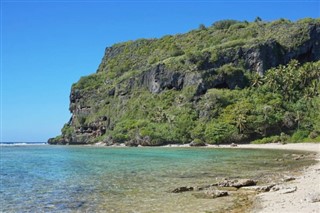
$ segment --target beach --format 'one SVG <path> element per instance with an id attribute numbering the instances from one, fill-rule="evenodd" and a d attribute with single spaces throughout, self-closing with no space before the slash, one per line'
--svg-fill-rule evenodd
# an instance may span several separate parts
<path id="1" fill-rule="evenodd" d="M 253 203 L 253 208 L 248 212 L 271 213 L 294 213 L 298 212 L 303 213 L 320 213 L 320 143 L 300 143 L 282 144 L 278 143 L 276 144 L 247 144 L 239 145 L 230 148 L 260 149 L 271 149 L 294 150 L 314 152 L 316 155 L 317 164 L 304 168 L 301 173 L 294 177 L 295 180 L 279 184 L 279 188 L 283 188 L 283 191 L 265 192 L 257 195 Z M 292 188 L 293 192 L 283 194 L 282 192 L 287 189 L 288 191 Z M 227 148 L 231 145 L 221 145 L 219 147 Z"/>
<path id="2" fill-rule="evenodd" d="M 266 144 L 256 145 L 252 144 L 246 145 L 238 145 L 237 148 L 248 148 L 271 149 L 276 149 L 297 150 L 315 152 L 316 156 L 317 163 L 304 169 L 299 175 L 295 177 L 296 179 L 292 181 L 279 184 L 285 189 L 297 189 L 291 193 L 282 194 L 281 191 L 269 192 L 262 193 L 257 196 L 254 202 L 253 208 L 250 212 L 268 213 L 272 212 L 281 213 L 292 213 L 299 212 L 308 213 L 314 212 L 316 213 L 320 212 L 320 143 L 299 143 L 297 144 Z"/>
<path id="3" fill-rule="evenodd" d="M 231 146 L 232 145 L 208 145 L 207 148 L 221 148 L 244 149 L 270 149 L 293 150 L 305 151 L 310 152 L 314 152 L 317 163 L 316 164 L 305 168 L 300 172 L 294 176 L 295 180 L 290 181 L 277 184 L 278 188 L 283 189 L 278 191 L 260 193 L 254 199 L 252 208 L 247 211 L 251 212 L 268 213 L 274 212 L 277 213 L 294 213 L 298 212 L 309 213 L 320 213 L 320 143 L 295 143 L 287 144 L 275 143 L 273 144 L 243 144 Z M 189 145 L 172 145 L 170 146 L 187 147 Z M 293 191 L 289 193 L 282 193 L 287 190 L 287 191 Z"/>

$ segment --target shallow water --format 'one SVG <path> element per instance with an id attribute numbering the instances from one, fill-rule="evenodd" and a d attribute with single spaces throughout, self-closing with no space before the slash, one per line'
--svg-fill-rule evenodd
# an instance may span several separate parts
<path id="1" fill-rule="evenodd" d="M 312 161 L 294 161 L 290 154 L 302 153 L 296 151 L 268 150 L 183 148 L 124 148 L 73 146 L 9 146 L 1 148 L 1 183 L 0 192 L 1 196 L 0 211 L 7 212 L 107 212 L 198 212 L 213 211 L 223 208 L 233 202 L 232 197 L 221 198 L 213 200 L 196 198 L 190 193 L 175 194 L 167 192 L 180 186 L 211 184 L 224 177 L 235 178 L 256 178 L 260 179 L 273 174 L 298 168 Z M 280 157 L 285 161 L 275 161 Z"/>

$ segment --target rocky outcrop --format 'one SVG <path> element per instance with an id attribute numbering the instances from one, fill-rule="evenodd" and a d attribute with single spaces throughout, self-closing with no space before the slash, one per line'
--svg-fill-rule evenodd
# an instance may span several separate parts
<path id="1" fill-rule="evenodd" d="M 282 64 L 287 64 L 291 59 L 296 59 L 302 63 L 304 62 L 320 60 L 320 28 L 319 24 L 310 24 L 308 30 L 303 33 L 307 34 L 307 39 L 298 46 L 294 48 L 289 48 L 280 44 L 276 39 L 263 40 L 251 45 L 243 45 L 222 49 L 217 53 L 217 57 L 213 60 L 212 53 L 202 50 L 200 59 L 189 59 L 181 58 L 183 64 L 189 64 L 192 68 L 185 70 L 185 68 L 172 68 L 162 60 L 155 63 L 149 63 L 142 53 L 134 49 L 143 46 L 146 50 L 155 40 L 141 40 L 119 44 L 106 48 L 105 54 L 98 68 L 97 73 L 109 73 L 111 65 L 116 60 L 120 67 L 128 57 L 136 60 L 127 66 L 129 67 L 118 72 L 119 76 L 127 71 L 126 69 L 136 69 L 140 72 L 130 77 L 117 81 L 117 79 L 109 80 L 105 80 L 103 84 L 111 86 L 105 90 L 98 87 L 93 89 L 87 90 L 79 88 L 72 88 L 70 96 L 70 110 L 72 117 L 59 137 L 47 141 L 51 144 L 91 143 L 97 140 L 113 129 L 116 121 L 110 114 L 101 112 L 101 116 L 96 116 L 95 120 L 88 120 L 87 118 L 96 113 L 105 105 L 110 104 L 106 97 L 111 97 L 117 100 L 113 104 L 122 104 L 120 108 L 126 105 L 127 100 L 134 98 L 133 92 L 142 89 L 146 89 L 151 93 L 155 95 L 167 90 L 174 90 L 179 91 L 187 87 L 194 86 L 196 89 L 193 95 L 194 104 L 210 89 L 214 88 L 221 89 L 241 89 L 248 86 L 248 80 L 245 72 L 257 72 L 260 76 L 264 75 L 267 70 Z M 131 146 L 136 146 L 140 145 L 144 146 L 163 145 L 163 142 L 156 143 L 147 137 L 136 137 L 126 141 L 126 145 Z M 106 137 L 102 140 L 108 143 L 113 143 L 110 138 L 106 141 Z M 123 57 L 119 59 L 119 54 Z"/>

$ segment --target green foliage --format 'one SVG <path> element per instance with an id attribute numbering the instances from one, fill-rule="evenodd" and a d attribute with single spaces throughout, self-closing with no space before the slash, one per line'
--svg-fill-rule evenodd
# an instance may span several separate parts
<path id="1" fill-rule="evenodd" d="M 212 27 L 213 25 L 214 29 L 219 30 L 227 29 L 231 26 L 235 24 L 239 23 L 239 21 L 233 20 L 220 20 L 222 21 L 218 21 L 214 23 L 213 23 Z"/>
<path id="2" fill-rule="evenodd" d="M 61 132 L 62 134 L 68 137 L 69 137 L 73 134 L 74 130 L 74 127 L 68 124 L 65 124 L 62 129 Z"/>
<path id="3" fill-rule="evenodd" d="M 106 78 L 106 73 L 96 73 L 88 76 L 82 77 L 81 77 L 79 81 L 75 84 L 72 85 L 72 89 L 90 90 L 92 90 L 100 88 L 104 84 L 107 79 Z"/>
<path id="4" fill-rule="evenodd" d="M 309 136 L 310 132 L 306 130 L 298 130 L 295 132 L 294 133 L 289 140 L 292 142 L 300 142 L 302 141 Z"/>
<path id="5" fill-rule="evenodd" d="M 312 63 L 306 63 L 300 67 L 298 61 L 292 60 L 289 64 L 285 65 L 280 65 L 279 67 L 270 69 L 267 73 L 265 77 L 265 82 L 268 87 L 272 88 L 273 92 L 278 92 L 284 95 L 284 98 L 288 101 L 297 101 L 302 95 L 306 98 L 311 98 L 319 95 L 318 90 L 319 85 L 320 69 L 320 62 Z"/>
<path id="6" fill-rule="evenodd" d="M 199 26 L 199 30 L 206 30 L 207 29 L 204 24 L 200 24 Z"/>
<path id="7" fill-rule="evenodd" d="M 310 36 L 305 33 L 311 24 L 320 24 L 320 19 L 309 19 L 301 20 L 296 23 L 282 19 L 268 23 L 257 19 L 257 23 L 240 22 L 232 20 L 217 21 L 213 26 L 192 31 L 183 35 L 165 36 L 159 39 L 143 39 L 117 44 L 113 46 L 115 54 L 109 56 L 96 74 L 81 78 L 71 89 L 80 97 L 79 102 L 71 103 L 70 110 L 78 112 L 70 125 L 65 125 L 62 130 L 62 134 L 68 137 L 75 133 L 76 128 L 94 123 L 103 123 L 107 129 L 105 134 L 96 138 L 98 140 L 111 136 L 114 141 L 122 143 L 131 140 L 143 140 L 147 138 L 149 144 L 182 143 L 188 143 L 192 141 L 204 141 L 208 143 L 247 142 L 254 139 L 254 143 L 261 143 L 295 141 L 312 141 L 319 140 L 320 124 L 320 100 L 319 96 L 320 88 L 320 61 L 300 65 L 295 59 L 288 64 L 269 69 L 264 76 L 248 72 L 243 67 L 244 61 L 237 61 L 236 63 L 219 65 L 225 56 L 231 58 L 242 49 L 250 48 L 272 39 L 279 43 L 285 48 L 294 49 L 304 42 Z M 142 73 L 159 63 L 163 63 L 170 71 L 191 72 L 198 74 L 208 74 L 203 83 L 208 84 L 222 76 L 232 80 L 244 75 L 250 83 L 245 89 L 208 89 L 204 95 L 196 96 L 198 85 L 186 86 L 180 91 L 167 89 L 159 94 L 151 94 L 146 88 L 137 86 L 130 80 L 137 80 Z M 210 70 L 205 67 L 209 64 L 217 66 Z M 105 116 L 108 118 L 108 122 L 100 119 Z M 115 94 L 109 92 L 113 90 Z"/>
<path id="8" fill-rule="evenodd" d="M 254 144 L 261 144 L 272 143 L 276 143 L 281 142 L 280 137 L 281 136 L 273 136 L 269 137 L 266 137 L 261 139 L 255 140 L 250 143 Z"/>
<path id="9" fill-rule="evenodd" d="M 212 121 L 210 121 L 206 126 L 205 133 L 204 137 L 207 143 L 214 144 L 222 143 L 231 142 L 232 137 L 236 134 L 236 130 L 237 131 L 235 127 L 229 124 L 222 122 L 217 122 L 214 120 Z"/>
<path id="10" fill-rule="evenodd" d="M 255 18 L 254 22 L 261 22 L 262 20 L 259 16 Z"/>

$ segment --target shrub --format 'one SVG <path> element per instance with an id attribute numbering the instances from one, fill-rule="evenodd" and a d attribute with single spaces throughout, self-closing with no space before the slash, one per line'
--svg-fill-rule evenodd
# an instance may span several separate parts
<path id="1" fill-rule="evenodd" d="M 261 144 L 272 143 L 276 143 L 281 141 L 280 136 L 272 136 L 270 137 L 266 137 L 261 139 L 255 140 L 250 143 L 254 144 Z"/>
<path id="2" fill-rule="evenodd" d="M 295 142 L 301 142 L 309 136 L 310 132 L 306 130 L 298 130 L 291 136 L 290 141 Z"/>
<path id="3" fill-rule="evenodd" d="M 220 20 L 222 21 L 218 21 L 214 23 L 213 24 L 214 29 L 219 30 L 227 29 L 232 25 L 237 24 L 235 23 L 239 23 L 239 21 L 233 20 Z"/>
<path id="4" fill-rule="evenodd" d="M 207 29 L 204 24 L 200 24 L 199 26 L 199 30 L 206 30 Z"/>
<path id="5" fill-rule="evenodd" d="M 229 124 L 220 122 L 211 121 L 211 122 L 207 124 L 205 131 L 205 136 L 204 136 L 207 143 L 214 144 L 230 142 L 230 140 L 232 137 L 237 131 L 235 127 Z"/>

